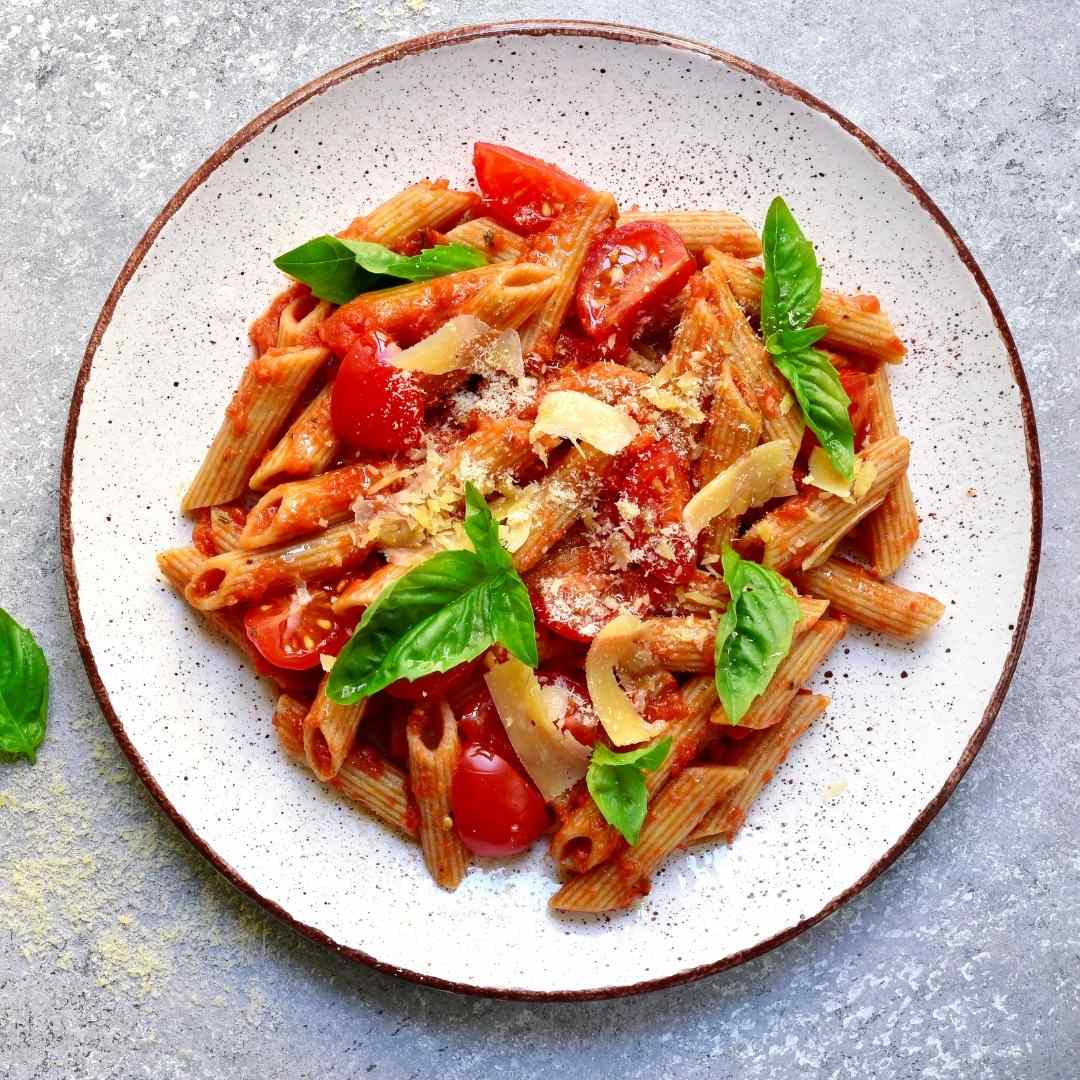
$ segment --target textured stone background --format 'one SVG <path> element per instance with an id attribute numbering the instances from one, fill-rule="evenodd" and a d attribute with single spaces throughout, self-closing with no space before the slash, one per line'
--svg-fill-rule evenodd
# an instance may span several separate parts
<path id="1" fill-rule="evenodd" d="M 6 0 L 0 11 L 0 231 L 8 252 L 0 264 L 0 602 L 37 631 L 55 672 L 51 727 L 37 766 L 0 765 L 0 1078 L 102 1077 L 555 1076 L 929 1078 L 1075 1078 L 1080 1040 L 1080 861 L 1076 839 L 1078 681 L 1076 343 L 1080 338 L 1080 112 L 1075 77 L 1080 58 L 1074 3 L 911 0 L 869 17 L 866 0 L 698 2 L 663 9 L 634 0 L 578 4 L 471 0 L 152 1 Z M 126 256 L 166 198 L 227 135 L 295 86 L 352 57 L 396 40 L 458 24 L 522 16 L 574 16 L 631 21 L 710 41 L 779 72 L 828 100 L 879 139 L 925 186 L 966 238 L 1002 301 L 1033 385 L 1043 446 L 1047 499 L 1041 595 L 1016 681 L 984 750 L 939 819 L 892 871 L 825 924 L 756 962 L 697 984 L 630 1001 L 545 1007 L 448 997 L 348 964 L 278 925 L 220 881 L 159 813 L 114 743 L 91 694 L 72 641 L 59 568 L 56 504 L 60 449 L 70 390 L 94 318 Z"/>

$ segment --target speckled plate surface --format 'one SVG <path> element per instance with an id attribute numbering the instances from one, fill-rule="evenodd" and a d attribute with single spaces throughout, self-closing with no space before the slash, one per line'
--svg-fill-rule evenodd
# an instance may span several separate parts
<path id="1" fill-rule="evenodd" d="M 987 733 L 1015 665 L 1029 611 L 1039 544 L 1038 453 L 1023 373 L 997 304 L 965 248 L 914 181 L 852 124 L 784 81 L 707 47 L 627 28 L 563 23 L 474 28 L 407 43 L 356 61 L 295 93 L 251 123 L 207 162 L 165 208 L 123 270 L 91 339 L 73 401 L 62 485 L 63 541 L 72 617 L 91 679 L 117 737 L 163 808 L 231 881 L 309 935 L 376 966 L 446 988 L 511 996 L 585 997 L 634 992 L 722 969 L 779 943 L 826 914 L 881 872 L 916 837 L 954 787 Z M 280 283 L 270 258 L 309 236 L 328 231 L 422 174 L 466 181 L 473 140 L 509 141 L 647 208 L 723 206 L 759 222 L 773 193 L 784 193 L 817 247 L 829 285 L 877 292 L 912 351 L 892 374 L 900 426 L 913 439 L 912 481 L 923 520 L 923 541 L 899 580 L 946 600 L 945 622 L 925 643 L 903 647 L 854 631 L 817 683 L 834 697 L 830 711 L 795 748 L 731 849 L 697 849 L 671 859 L 645 902 L 617 917 L 553 916 L 545 906 L 555 882 L 544 855 L 473 868 L 456 894 L 443 893 L 430 883 L 416 851 L 324 790 L 277 750 L 270 723 L 273 695 L 159 582 L 152 553 L 189 537 L 177 507 L 248 356 L 245 329 Z"/>

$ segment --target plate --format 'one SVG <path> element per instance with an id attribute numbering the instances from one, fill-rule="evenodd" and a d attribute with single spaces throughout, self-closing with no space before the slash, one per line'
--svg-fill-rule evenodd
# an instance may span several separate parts
<path id="1" fill-rule="evenodd" d="M 73 396 L 62 477 L 62 537 L 71 613 L 90 679 L 117 738 L 163 809 L 231 882 L 301 931 L 359 960 L 437 987 L 502 996 L 581 998 L 633 993 L 713 972 L 761 953 L 822 918 L 880 874 L 931 820 L 972 760 L 1005 694 L 1027 623 L 1039 551 L 1040 495 L 1036 434 L 1023 372 L 1002 314 L 972 256 L 925 193 L 877 144 L 824 104 L 777 77 L 709 47 L 647 31 L 599 24 L 533 23 L 468 28 L 408 42 L 354 61 L 290 95 L 234 136 L 197 171 L 158 216 L 124 267 L 93 332 Z M 152 553 L 189 537 L 177 507 L 248 356 L 245 328 L 280 285 L 271 257 L 343 222 L 424 174 L 465 182 L 474 139 L 509 142 L 646 208 L 717 207 L 761 221 L 772 194 L 783 193 L 816 244 L 829 286 L 877 292 L 912 352 L 892 374 L 900 427 L 913 441 L 911 473 L 925 536 L 898 580 L 946 600 L 947 617 L 929 639 L 914 646 L 891 645 L 855 631 L 818 680 L 834 702 L 769 785 L 734 847 L 680 852 L 658 875 L 647 899 L 619 916 L 557 916 L 545 907 L 555 881 L 544 853 L 474 869 L 456 893 L 432 885 L 415 850 L 323 789 L 278 751 L 270 723 L 272 695 L 158 580 Z"/>

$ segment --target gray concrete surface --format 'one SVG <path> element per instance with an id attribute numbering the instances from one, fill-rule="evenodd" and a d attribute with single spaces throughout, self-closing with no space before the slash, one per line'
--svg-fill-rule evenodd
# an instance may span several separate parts
<path id="1" fill-rule="evenodd" d="M 0 764 L 0 1078 L 208 1077 L 626 1077 L 1031 1078 L 1075 1078 L 1080 1039 L 1080 862 L 1076 838 L 1078 675 L 1077 559 L 1077 342 L 1080 338 L 1080 113 L 1076 83 L 1080 46 L 1073 2 L 913 0 L 901 5 L 832 0 L 659 5 L 627 0 L 580 4 L 471 0 L 311 0 L 7 1 L 0 9 L 0 233 L 6 248 L 0 271 L 0 602 L 37 631 L 54 667 L 52 723 L 37 766 Z M 631 1001 L 543 1006 L 465 999 L 427 991 L 348 963 L 286 930 L 223 884 L 158 812 L 111 738 L 90 691 L 72 640 L 59 567 L 56 502 L 61 441 L 72 382 L 94 318 L 127 254 L 168 195 L 227 135 L 290 89 L 347 59 L 393 41 L 466 22 L 550 15 L 619 19 L 710 41 L 782 73 L 831 102 L 893 150 L 952 218 L 984 267 L 1016 334 L 1036 398 L 1048 495 L 1040 597 L 1024 656 L 999 722 L 960 789 L 925 835 L 892 871 L 829 921 L 766 957 L 714 979 Z"/>

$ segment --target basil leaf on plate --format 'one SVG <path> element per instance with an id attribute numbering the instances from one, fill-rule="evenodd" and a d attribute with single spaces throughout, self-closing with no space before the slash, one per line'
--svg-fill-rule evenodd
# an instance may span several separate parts
<path id="1" fill-rule="evenodd" d="M 789 383 L 805 419 L 838 472 L 850 483 L 854 475 L 854 434 L 849 412 L 850 400 L 835 369 L 825 354 L 813 348 L 773 354 L 773 363 Z"/>
<path id="2" fill-rule="evenodd" d="M 671 738 L 667 737 L 656 743 L 621 753 L 613 751 L 603 744 L 597 744 L 594 748 L 586 775 L 587 787 L 601 814 L 608 823 L 618 830 L 631 846 L 637 842 L 647 811 L 648 797 L 644 777 L 645 771 L 653 771 L 665 761 L 671 747 Z"/>
<path id="3" fill-rule="evenodd" d="M 33 764 L 36 752 L 44 737 L 48 704 L 49 669 L 44 654 L 31 634 L 0 608 L 0 752 L 24 756 Z"/>
<path id="4" fill-rule="evenodd" d="M 796 624 L 800 617 L 800 609 L 787 580 L 779 574 L 752 561 L 742 558 L 729 546 L 723 553 L 723 575 L 731 597 L 717 628 L 715 643 L 715 679 L 717 691 L 730 723 L 737 724 L 755 700 L 767 687 L 780 663 L 790 650 Z"/>
<path id="5" fill-rule="evenodd" d="M 275 265 L 295 280 L 309 285 L 315 297 L 342 305 L 364 292 L 390 287 L 402 281 L 420 281 L 487 264 L 485 256 L 478 250 L 462 244 L 448 244 L 426 249 L 414 256 L 401 256 L 381 244 L 341 239 L 327 234 L 313 239 L 275 259 Z"/>
<path id="6" fill-rule="evenodd" d="M 327 684 L 327 697 L 341 704 L 354 704 L 402 678 L 412 681 L 432 673 L 446 671 L 477 656 L 494 644 L 500 644 L 519 660 L 533 668 L 538 662 L 534 616 L 527 589 L 498 539 L 498 526 L 482 496 L 473 485 L 467 484 L 465 529 L 476 550 L 442 552 L 423 562 L 383 592 L 366 611 L 358 627 L 337 658 Z"/>
<path id="7" fill-rule="evenodd" d="M 854 434 L 848 411 L 850 401 L 828 357 L 811 347 L 828 332 L 825 327 L 808 325 L 821 299 L 821 274 L 814 251 L 782 198 L 776 197 L 768 209 L 762 235 L 764 269 L 760 318 L 762 337 L 776 367 L 790 384 L 803 416 L 836 469 L 850 484 L 854 474 Z"/>

